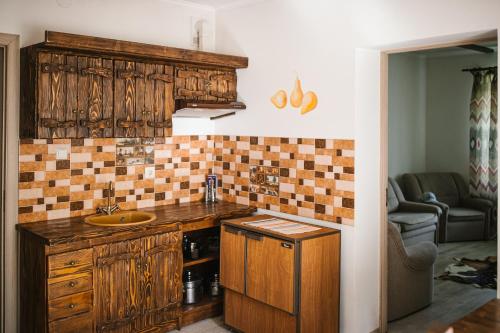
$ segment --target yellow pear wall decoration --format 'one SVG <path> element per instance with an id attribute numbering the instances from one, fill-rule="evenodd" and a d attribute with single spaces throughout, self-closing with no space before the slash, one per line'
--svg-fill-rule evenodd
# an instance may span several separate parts
<path id="1" fill-rule="evenodd" d="M 279 109 L 281 109 L 285 107 L 287 103 L 287 93 L 283 90 L 279 90 L 271 97 L 271 101 L 274 105 L 276 107 Z"/>
<path id="2" fill-rule="evenodd" d="M 300 108 L 300 114 L 302 115 L 306 114 L 315 109 L 318 103 L 318 97 L 314 91 L 309 91 L 304 94 L 302 90 L 301 81 L 297 76 L 294 87 L 290 95 L 290 105 L 295 108 Z M 274 106 L 279 109 L 283 109 L 287 104 L 287 94 L 285 90 L 279 89 L 270 99 Z"/>
<path id="3" fill-rule="evenodd" d="M 301 109 L 301 113 L 302 115 L 307 113 L 313 110 L 317 105 L 317 96 L 314 92 L 310 91 L 308 91 L 304 96 L 302 105 Z"/>
<path id="4" fill-rule="evenodd" d="M 293 107 L 297 108 L 301 106 L 303 97 L 303 93 L 301 85 L 301 81 L 297 78 L 296 77 L 295 84 L 295 85 L 290 97 L 290 103 Z"/>

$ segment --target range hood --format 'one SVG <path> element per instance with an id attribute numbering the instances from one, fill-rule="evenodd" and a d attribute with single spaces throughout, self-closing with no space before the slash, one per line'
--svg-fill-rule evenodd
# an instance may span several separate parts
<path id="1" fill-rule="evenodd" d="M 200 101 L 180 100 L 176 100 L 175 105 L 175 112 L 172 117 L 181 118 L 208 118 L 212 120 L 232 115 L 241 110 L 246 109 L 246 105 L 241 102 L 220 102 Z"/>

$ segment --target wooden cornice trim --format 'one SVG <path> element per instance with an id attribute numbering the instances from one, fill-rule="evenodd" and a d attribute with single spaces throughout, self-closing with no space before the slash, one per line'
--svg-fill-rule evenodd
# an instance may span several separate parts
<path id="1" fill-rule="evenodd" d="M 244 57 L 183 49 L 171 47 L 119 40 L 66 33 L 50 31 L 45 31 L 45 42 L 39 44 L 44 46 L 76 50 L 88 51 L 136 57 L 143 57 L 182 63 L 219 66 L 231 68 L 248 68 L 248 58 Z"/>

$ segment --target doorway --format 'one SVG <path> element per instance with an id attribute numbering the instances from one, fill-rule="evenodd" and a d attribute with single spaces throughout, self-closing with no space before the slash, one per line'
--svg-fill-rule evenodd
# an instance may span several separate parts
<path id="1" fill-rule="evenodd" d="M 5 236 L 4 226 L 4 222 L 3 218 L 0 218 L 0 293 L 0 331 L 4 332 L 5 310 L 4 312 L 5 300 L 4 296 L 5 294 L 5 278 L 4 274 L 5 270 L 5 262 L 4 257 L 5 253 L 4 248 L 5 244 L 4 240 Z M 5 72 L 5 47 L 0 45 L 0 138 L 3 138 L 3 131 L 4 125 L 3 121 L 5 112 Z M 4 205 L 3 190 L 0 194 L 0 211 L 4 212 Z M 0 165 L 3 171 L 4 160 L 3 162 L 3 153 L 0 156 Z M 4 189 L 3 177 L 0 177 L 0 189 Z M 2 139 L 0 139 L 2 148 L 4 144 Z"/>
<path id="2" fill-rule="evenodd" d="M 388 208 L 388 316 L 390 333 L 408 332 L 425 332 L 434 325 L 448 325 L 496 297 L 496 284 L 493 280 L 497 253 L 495 208 L 497 200 L 496 120 L 497 108 L 497 41 L 493 40 L 464 45 L 396 53 L 388 55 L 388 169 L 389 183 Z M 411 261 L 427 261 L 427 266 L 413 269 Z M 432 194 L 437 197 L 437 202 L 425 197 Z M 481 202 L 484 206 L 471 204 Z"/>
<path id="3" fill-rule="evenodd" d="M 357 231 L 357 236 L 364 245 L 359 247 L 359 256 L 362 260 L 368 256 L 374 260 L 365 261 L 363 271 L 370 271 L 374 279 L 357 278 L 358 292 L 371 307 L 379 310 L 371 312 L 365 311 L 362 315 L 374 319 L 367 325 L 363 331 L 372 331 L 387 332 L 387 226 L 386 194 L 388 171 L 387 163 L 388 101 L 387 87 L 388 71 L 388 55 L 402 52 L 470 44 L 497 38 L 497 30 L 487 30 L 435 37 L 420 40 L 402 41 L 388 46 L 384 45 L 367 49 L 360 48 L 356 49 L 355 86 L 355 107 L 356 149 L 357 153 L 356 164 L 356 194 L 357 206 L 356 219 L 363 223 Z"/>

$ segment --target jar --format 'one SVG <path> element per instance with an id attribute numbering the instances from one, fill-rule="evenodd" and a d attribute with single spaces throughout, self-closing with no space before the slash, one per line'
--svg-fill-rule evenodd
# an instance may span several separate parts
<path id="1" fill-rule="evenodd" d="M 183 290 L 184 294 L 184 304 L 193 304 L 198 303 L 202 299 L 203 293 L 202 279 L 197 276 L 190 270 L 186 270 L 184 276 Z"/>
<path id="2" fill-rule="evenodd" d="M 220 278 L 218 273 L 214 273 L 210 283 L 210 295 L 214 297 L 215 296 L 219 296 L 220 294 L 221 289 L 220 286 Z"/>

